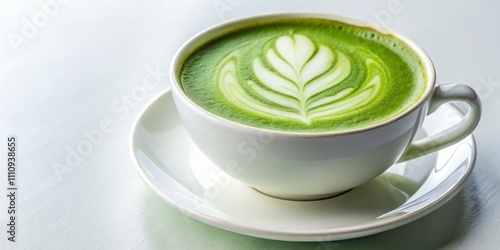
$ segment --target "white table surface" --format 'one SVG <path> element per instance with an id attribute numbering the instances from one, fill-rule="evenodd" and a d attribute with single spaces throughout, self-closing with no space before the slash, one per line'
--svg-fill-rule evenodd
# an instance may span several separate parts
<path id="1" fill-rule="evenodd" d="M 0 226 L 0 249 L 363 249 L 498 249 L 500 242 L 500 154 L 498 125 L 500 120 L 500 3 L 492 1 L 421 1 L 401 0 L 355 1 L 297 0 L 293 1 L 233 0 L 137 1 L 53 0 L 25 1 L 0 0 Z M 149 189 L 135 172 L 128 150 L 128 139 L 131 126 L 138 113 L 152 98 L 170 85 L 166 75 L 172 57 L 179 46 L 193 34 L 211 25 L 238 17 L 285 10 L 331 12 L 380 22 L 404 34 L 418 43 L 434 61 L 439 83 L 451 82 L 468 84 L 479 92 L 484 106 L 482 121 L 474 132 L 478 155 L 474 172 L 460 193 L 444 206 L 417 221 L 383 233 L 361 238 L 335 242 L 294 243 L 261 239 L 225 231 L 194 220 L 169 206 Z M 15 135 L 18 141 L 16 243 L 7 240 L 7 137 Z M 149 75 L 159 82 L 141 93 L 142 80 Z M 105 126 L 102 138 L 87 139 L 86 134 L 101 128 Z M 79 148 L 87 155 L 72 159 L 72 151 Z"/>

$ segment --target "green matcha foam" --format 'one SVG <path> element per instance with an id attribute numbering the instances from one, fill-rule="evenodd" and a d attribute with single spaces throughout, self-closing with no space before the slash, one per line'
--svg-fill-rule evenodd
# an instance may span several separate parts
<path id="1" fill-rule="evenodd" d="M 181 73 L 181 83 L 186 95 L 201 107 L 221 117 L 251 126 L 284 131 L 341 131 L 373 125 L 388 120 L 407 109 L 418 100 L 425 90 L 425 77 L 423 66 L 415 52 L 407 45 L 393 36 L 381 34 L 369 28 L 362 28 L 333 21 L 318 19 L 290 19 L 266 23 L 230 31 L 202 45 L 189 56 L 184 63 Z"/>

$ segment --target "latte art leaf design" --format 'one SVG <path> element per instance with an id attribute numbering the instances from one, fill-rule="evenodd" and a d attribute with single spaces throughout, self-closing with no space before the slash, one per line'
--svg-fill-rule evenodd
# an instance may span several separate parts
<path id="1" fill-rule="evenodd" d="M 256 79 L 242 79 L 239 73 L 241 64 L 240 53 L 237 49 L 225 57 L 218 65 L 217 82 L 222 93 L 226 99 L 234 105 L 254 114 L 265 117 L 300 121 L 309 125 L 314 119 L 328 119 L 345 116 L 356 110 L 365 106 L 375 100 L 381 88 L 381 82 L 387 80 L 385 71 L 378 61 L 368 53 L 365 62 L 367 73 L 363 82 L 354 87 L 336 88 L 351 74 L 352 68 L 351 62 L 346 55 L 338 51 L 334 51 L 326 45 L 315 43 L 306 36 L 297 34 L 292 36 L 282 36 L 276 39 L 271 48 L 266 51 L 265 56 L 254 58 L 251 64 Z"/>

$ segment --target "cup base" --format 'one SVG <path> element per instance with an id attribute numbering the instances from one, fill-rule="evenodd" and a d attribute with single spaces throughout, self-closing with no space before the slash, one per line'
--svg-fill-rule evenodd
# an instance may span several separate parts
<path id="1" fill-rule="evenodd" d="M 348 192 L 353 189 L 349 189 L 344 191 L 331 193 L 315 195 L 303 195 L 285 194 L 281 194 L 263 191 L 256 188 L 252 188 L 255 190 L 263 194 L 273 198 L 276 198 L 284 200 L 297 201 L 314 201 L 332 198 L 338 196 L 339 196 Z"/>

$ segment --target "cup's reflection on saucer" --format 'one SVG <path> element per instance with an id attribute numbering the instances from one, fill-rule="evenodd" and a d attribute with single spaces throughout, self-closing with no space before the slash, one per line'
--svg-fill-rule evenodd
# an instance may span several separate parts
<path id="1" fill-rule="evenodd" d="M 333 198 L 344 194 L 352 190 L 352 189 L 347 190 L 339 192 L 329 193 L 330 194 L 314 195 L 310 195 L 305 198 L 302 196 L 287 195 L 285 194 L 267 193 L 260 190 L 256 188 L 252 188 L 255 190 L 260 193 L 274 198 L 286 200 L 297 201 L 314 201 Z"/>

